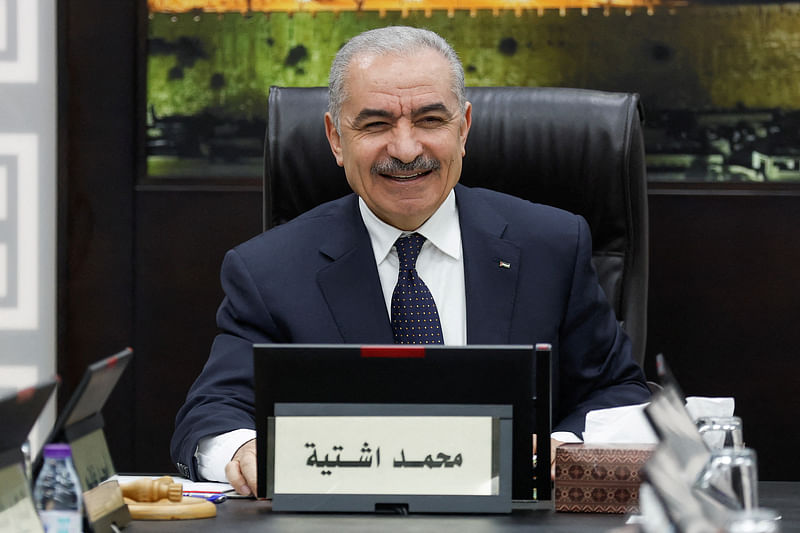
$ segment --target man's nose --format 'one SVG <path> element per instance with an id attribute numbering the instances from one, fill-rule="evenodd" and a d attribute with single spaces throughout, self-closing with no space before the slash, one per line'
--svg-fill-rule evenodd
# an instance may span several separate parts
<path id="1" fill-rule="evenodd" d="M 415 134 L 414 129 L 410 124 L 399 123 L 393 129 L 392 135 L 387 147 L 387 151 L 390 156 L 405 163 L 409 163 L 415 160 L 418 156 L 422 154 L 422 145 Z"/>

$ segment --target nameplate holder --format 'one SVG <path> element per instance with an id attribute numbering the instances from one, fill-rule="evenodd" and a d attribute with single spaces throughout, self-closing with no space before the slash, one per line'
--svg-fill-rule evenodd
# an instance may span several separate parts
<path id="1" fill-rule="evenodd" d="M 113 480 L 101 484 L 83 493 L 85 511 L 90 527 L 94 533 L 112 533 L 127 526 L 131 521 L 130 511 L 124 501 L 119 481 Z"/>
<path id="2" fill-rule="evenodd" d="M 505 513 L 511 512 L 512 432 L 512 405 L 473 405 L 301 403 L 275 403 L 274 416 L 268 419 L 267 442 L 267 497 L 272 498 L 272 511 L 365 512 L 402 512 Z"/>
<path id="3" fill-rule="evenodd" d="M 116 473 L 103 429 L 103 420 L 100 413 L 95 413 L 92 417 L 65 428 L 64 434 L 71 447 L 73 461 L 84 491 L 91 490 L 110 478 Z"/>

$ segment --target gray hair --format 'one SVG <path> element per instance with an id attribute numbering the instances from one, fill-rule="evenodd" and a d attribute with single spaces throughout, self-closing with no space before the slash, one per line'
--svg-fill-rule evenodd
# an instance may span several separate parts
<path id="1" fill-rule="evenodd" d="M 337 131 L 340 132 L 340 113 L 342 106 L 348 95 L 345 82 L 350 64 L 356 56 L 364 54 L 379 55 L 392 54 L 407 56 L 422 49 L 431 49 L 440 53 L 449 62 L 453 93 L 457 98 L 461 114 L 465 111 L 466 103 L 464 70 L 456 52 L 444 39 L 434 32 L 424 29 L 405 26 L 392 26 L 366 31 L 350 39 L 337 53 L 331 66 L 329 78 L 329 104 L 328 108 Z"/>

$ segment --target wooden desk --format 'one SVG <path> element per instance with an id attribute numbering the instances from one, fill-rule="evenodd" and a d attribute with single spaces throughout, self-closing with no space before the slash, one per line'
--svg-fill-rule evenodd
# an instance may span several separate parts
<path id="1" fill-rule="evenodd" d="M 187 532 L 204 531 L 249 532 L 253 531 L 302 533 L 363 532 L 438 532 L 477 533 L 529 532 L 532 527 L 547 533 L 599 533 L 623 526 L 626 518 L 622 515 L 583 514 L 544 512 L 515 512 L 509 515 L 411 515 L 407 516 L 387 515 L 271 513 L 271 503 L 248 500 L 228 500 L 218 506 L 218 517 L 211 519 L 164 522 L 134 521 L 125 531 L 130 533 L 153 532 Z M 783 516 L 783 533 L 800 532 L 800 482 L 761 482 L 760 487 L 760 499 L 763 506 L 779 510 Z"/>

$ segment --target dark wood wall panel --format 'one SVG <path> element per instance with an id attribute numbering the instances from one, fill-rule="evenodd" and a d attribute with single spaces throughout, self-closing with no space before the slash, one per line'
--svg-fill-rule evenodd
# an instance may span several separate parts
<path id="1" fill-rule="evenodd" d="M 135 282 L 135 311 L 134 328 L 136 332 L 137 362 L 135 379 L 138 384 L 136 410 L 131 414 L 137 428 L 147 429 L 136 433 L 133 468 L 138 471 L 167 472 L 175 470 L 169 459 L 169 442 L 173 431 L 175 414 L 184 401 L 186 393 L 205 363 L 216 331 L 215 314 L 223 295 L 219 281 L 219 271 L 225 251 L 258 233 L 261 227 L 261 192 L 167 191 L 152 190 L 137 192 Z"/>
<path id="2" fill-rule="evenodd" d="M 58 372 L 63 380 L 58 392 L 58 405 L 63 406 L 89 364 L 133 343 L 133 187 L 135 175 L 135 80 L 136 2 L 86 2 L 77 0 L 58 2 L 59 131 L 58 220 Z M 107 404 L 107 438 L 120 464 L 124 466 L 134 450 L 129 434 L 136 427 L 117 424 L 115 418 L 133 412 L 135 405 L 133 372 L 128 369 Z"/>
<path id="3" fill-rule="evenodd" d="M 800 411 L 800 359 L 798 351 L 800 342 L 800 196 L 650 196 L 651 262 L 647 374 L 654 375 L 654 355 L 663 351 L 687 395 L 736 397 L 736 411 L 743 419 L 746 444 L 758 450 L 762 479 L 800 479 L 800 434 L 797 430 L 797 415 Z"/>

